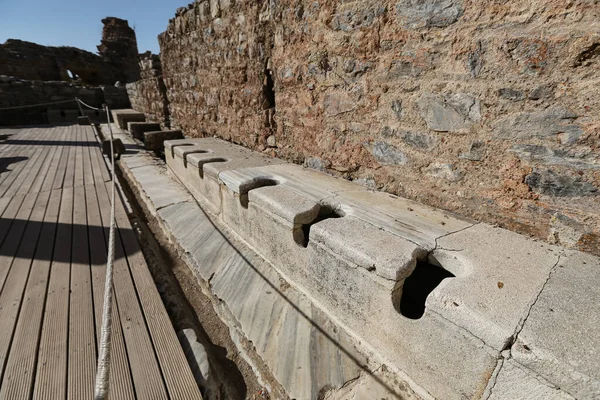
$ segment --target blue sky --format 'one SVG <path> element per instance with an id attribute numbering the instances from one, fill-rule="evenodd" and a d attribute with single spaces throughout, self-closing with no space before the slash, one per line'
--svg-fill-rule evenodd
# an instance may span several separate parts
<path id="1" fill-rule="evenodd" d="M 154 53 L 159 53 L 157 35 L 165 30 L 169 19 L 174 17 L 177 8 L 189 4 L 191 0 L 55 0 L 0 0 L 0 43 L 4 43 L 9 38 L 25 40 L 45 45 L 59 46 L 63 45 L 81 48 L 96 53 L 96 45 L 100 44 L 102 26 L 101 19 L 107 16 L 112 16 L 128 20 L 130 26 L 135 28 L 139 53 L 150 50 Z"/>

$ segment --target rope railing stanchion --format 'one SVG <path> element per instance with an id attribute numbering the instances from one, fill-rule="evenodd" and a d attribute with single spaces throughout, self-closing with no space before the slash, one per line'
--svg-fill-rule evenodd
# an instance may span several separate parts
<path id="1" fill-rule="evenodd" d="M 80 114 L 82 117 L 86 115 L 85 114 L 84 115 L 83 110 L 80 103 L 80 100 L 76 97 L 75 99 L 77 103 L 80 113 Z"/>
<path id="2" fill-rule="evenodd" d="M 112 316 L 112 301 L 113 297 L 112 288 L 113 269 L 115 249 L 115 178 L 114 171 L 115 167 L 113 141 L 113 133 L 110 121 L 109 108 L 104 103 L 103 107 L 106 112 L 110 135 L 111 161 L 111 166 L 113 173 L 112 181 L 110 229 L 109 234 L 108 252 L 104 293 L 104 299 L 101 330 L 101 336 L 95 387 L 95 400 L 106 400 L 108 397 L 109 387 L 111 344 Z"/>

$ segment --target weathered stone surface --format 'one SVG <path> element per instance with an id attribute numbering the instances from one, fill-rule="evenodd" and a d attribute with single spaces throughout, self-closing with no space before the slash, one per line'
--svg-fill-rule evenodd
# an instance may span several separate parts
<path id="1" fill-rule="evenodd" d="M 512 355 L 516 361 L 540 375 L 574 397 L 580 399 L 594 399 L 600 397 L 600 368 L 596 351 L 600 346 L 600 334 L 597 328 L 600 324 L 600 303 L 593 300 L 600 298 L 600 263 L 597 257 L 574 251 L 567 251 L 561 257 L 532 308 L 512 349 Z"/>
<path id="2" fill-rule="evenodd" d="M 399 136 L 404 142 L 413 147 L 420 150 L 431 150 L 437 145 L 438 141 L 434 136 L 425 133 L 413 131 L 402 131 L 398 133 Z"/>
<path id="3" fill-rule="evenodd" d="M 527 159 L 509 151 L 513 146 L 530 144 L 567 152 L 568 162 L 561 164 L 557 172 L 574 176 L 583 171 L 582 179 L 597 186 L 598 171 L 588 166 L 597 164 L 595 142 L 598 120 L 598 97 L 594 72 L 598 65 L 595 5 L 583 1 L 561 5 L 554 1 L 499 4 L 491 0 L 467 3 L 463 1 L 396 1 L 389 3 L 310 1 L 291 3 L 235 3 L 226 10 L 220 5 L 218 22 L 211 18 L 208 1 L 193 3 L 192 9 L 175 17 L 159 40 L 170 114 L 173 125 L 190 137 L 216 136 L 298 164 L 312 157 L 320 159 L 323 170 L 392 193 L 410 197 L 444 209 L 546 239 L 550 236 L 550 217 L 556 213 L 571 215 L 580 225 L 586 240 L 573 245 L 582 249 L 600 249 L 600 203 L 590 196 L 575 204 L 548 197 L 538 198 L 523 182 L 525 176 L 546 161 Z M 407 156 L 407 163 L 382 165 L 363 143 L 385 142 Z M 425 174 L 421 168 L 437 163 L 452 163 L 465 174 L 460 181 L 443 180 Z M 448 105 L 445 97 L 461 92 L 479 100 L 479 116 Z M 436 97 L 437 114 L 441 119 L 429 130 L 418 100 L 428 95 Z M 437 140 L 425 149 L 421 140 L 401 136 L 404 131 L 430 134 Z M 566 108 L 579 117 L 556 117 L 551 111 Z M 553 87 L 549 96 L 538 96 L 539 87 Z M 484 151 L 470 151 L 471 143 L 483 143 Z M 267 144 L 272 134 L 277 139 L 275 148 Z M 519 114 L 527 114 L 524 120 L 514 120 Z M 436 134 L 432 130 L 457 134 Z M 580 158 L 582 167 L 572 162 Z"/>
<path id="4" fill-rule="evenodd" d="M 120 129 L 127 130 L 128 128 L 128 123 L 133 122 L 145 122 L 146 119 L 144 114 L 135 111 L 133 110 L 128 109 L 124 110 L 112 110 L 113 118 L 117 123 Z M 160 129 L 160 125 L 159 127 L 156 129 Z"/>
<path id="5" fill-rule="evenodd" d="M 577 117 L 577 114 L 566 108 L 562 107 L 557 107 L 542 111 L 526 113 L 516 113 L 508 116 L 497 121 L 493 124 L 494 133 L 497 138 L 506 140 L 536 138 L 547 138 L 558 137 L 563 144 L 570 144 L 576 141 L 583 133 L 581 127 L 573 122 Z"/>
<path id="6" fill-rule="evenodd" d="M 511 359 L 504 361 L 500 371 L 497 377 L 490 396 L 487 398 L 490 400 L 572 400 L 576 399 L 531 371 Z"/>
<path id="7" fill-rule="evenodd" d="M 326 115 L 331 116 L 335 116 L 349 112 L 356 108 L 356 104 L 349 95 L 345 93 L 339 94 L 328 94 L 325 98 L 323 104 L 324 110 Z"/>
<path id="8" fill-rule="evenodd" d="M 455 168 L 453 164 L 443 163 L 433 163 L 422 169 L 424 170 L 422 171 L 427 175 L 437 178 L 444 179 L 450 181 L 457 181 L 463 178 L 463 173 Z"/>
<path id="9" fill-rule="evenodd" d="M 396 282 L 402 282 L 413 270 L 416 264 L 416 260 L 424 258 L 426 252 L 417 245 L 404 239 L 390 235 L 371 224 L 351 216 L 329 219 L 313 226 L 310 233 L 312 240 L 322 243 L 334 253 L 358 266 L 366 269 L 385 279 Z"/>
<path id="10" fill-rule="evenodd" d="M 484 141 L 473 141 L 469 146 L 468 152 L 460 154 L 459 158 L 466 159 L 472 161 L 481 161 L 484 159 L 486 152 L 486 147 Z"/>
<path id="11" fill-rule="evenodd" d="M 526 176 L 525 183 L 531 187 L 535 191 L 545 195 L 557 197 L 573 197 L 595 195 L 598 193 L 598 188 L 591 184 L 574 177 L 558 174 L 550 170 L 537 170 Z"/>
<path id="12" fill-rule="evenodd" d="M 514 153 L 520 158 L 524 160 L 537 162 L 550 165 L 562 165 L 579 169 L 589 169 L 600 170 L 600 162 L 595 161 L 592 157 L 577 157 L 570 156 L 570 153 L 562 149 L 553 149 L 541 145 L 521 144 L 511 146 L 510 151 Z"/>
<path id="13" fill-rule="evenodd" d="M 371 26 L 376 19 L 387 11 L 385 7 L 376 4 L 342 3 L 338 9 L 338 11 L 332 20 L 331 25 L 334 30 L 341 30 L 345 32 L 349 32 L 354 30 Z"/>
<path id="14" fill-rule="evenodd" d="M 154 131 L 144 132 L 144 145 L 147 150 L 155 151 L 156 152 L 164 150 L 164 142 L 167 140 L 175 140 L 184 138 L 183 133 L 179 130 L 171 130 L 167 131 Z"/>
<path id="15" fill-rule="evenodd" d="M 99 55 L 77 48 L 64 46 L 58 47 L 44 46 L 29 42 L 9 38 L 4 44 L 0 44 L 0 74 L 31 80 L 54 81 L 72 81 L 69 70 L 74 78 L 80 80 L 84 83 L 93 85 L 106 84 L 113 85 L 116 81 L 129 82 L 139 79 L 138 54 L 135 33 L 128 25 L 127 21 L 112 17 L 108 17 L 102 20 L 104 26 L 101 46 L 99 46 Z"/>
<path id="16" fill-rule="evenodd" d="M 402 101 L 398 99 L 392 101 L 391 106 L 392 111 L 393 111 L 399 121 L 402 117 Z"/>
<path id="17" fill-rule="evenodd" d="M 159 56 L 147 53 L 140 60 L 141 79 L 135 82 L 126 84 L 126 88 L 131 104 L 132 108 L 145 114 L 149 120 L 156 121 L 160 123 L 163 127 L 170 127 L 170 122 L 168 104 L 168 99 L 166 93 L 166 87 L 162 75 L 162 71 Z"/>
<path id="18" fill-rule="evenodd" d="M 366 143 L 365 146 L 372 154 L 375 159 L 379 162 L 383 164 L 400 165 L 405 164 L 408 160 L 405 154 L 395 147 L 385 142 L 373 142 L 371 143 Z"/>
<path id="19" fill-rule="evenodd" d="M 498 90 L 498 94 L 501 98 L 514 101 L 521 101 L 525 99 L 525 94 L 521 91 L 509 88 L 502 88 Z"/>
<path id="20" fill-rule="evenodd" d="M 511 340 L 519 324 L 526 316 L 537 295 L 544 285 L 552 269 L 559 260 L 560 248 L 554 246 L 539 244 L 523 236 L 498 228 L 483 224 L 478 224 L 467 229 L 438 239 L 437 247 L 430 256 L 445 269 L 457 276 L 444 282 L 427 298 L 427 308 L 434 310 L 445 318 L 463 327 L 497 350 L 502 350 Z"/>
<path id="21" fill-rule="evenodd" d="M 456 131 L 468 128 L 475 123 L 480 121 L 481 117 L 479 100 L 469 94 L 459 93 L 442 96 L 427 94 L 423 95 L 418 101 L 418 105 L 420 109 L 421 115 L 430 129 L 437 131 Z"/>
<path id="22" fill-rule="evenodd" d="M 202 389 L 206 390 L 207 386 L 207 382 L 211 379 L 210 365 L 207 352 L 202 344 L 197 341 L 197 337 L 193 329 L 187 328 L 179 332 L 178 333 L 178 337 L 186 356 L 187 360 L 194 360 L 194 362 L 190 362 L 190 365 L 195 378 Z"/>
<path id="23" fill-rule="evenodd" d="M 402 0 L 396 4 L 396 12 L 401 24 L 408 28 L 413 28 L 446 27 L 456 22 L 463 15 L 462 0 Z"/>
<path id="24" fill-rule="evenodd" d="M 125 147 L 123 143 L 120 139 L 116 138 L 112 141 L 112 149 L 114 152 L 114 154 L 117 158 L 124 153 L 125 153 Z M 112 156 L 111 155 L 111 140 L 104 140 L 102 143 L 103 154 L 104 154 L 108 157 Z"/>
<path id="25" fill-rule="evenodd" d="M 554 89 L 552 85 L 543 85 L 536 88 L 529 94 L 528 98 L 531 100 L 542 100 L 550 98 L 553 94 Z"/>
<path id="26" fill-rule="evenodd" d="M 161 129 L 161 128 L 159 123 L 147 122 L 137 122 L 127 122 L 127 130 L 131 133 L 132 137 L 140 140 L 144 140 L 144 132 L 157 131 Z"/>

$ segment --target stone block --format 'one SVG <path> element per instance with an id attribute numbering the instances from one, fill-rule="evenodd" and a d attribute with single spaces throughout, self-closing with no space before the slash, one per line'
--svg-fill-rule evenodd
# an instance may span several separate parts
<path id="1" fill-rule="evenodd" d="M 427 307 L 482 339 L 487 345 L 497 350 L 501 350 L 513 340 L 517 327 L 526 316 L 537 295 L 545 283 L 551 270 L 559 260 L 560 248 L 536 242 L 519 234 L 484 224 L 477 224 L 467 229 L 439 238 L 431 257 L 457 277 L 444 282 L 427 298 Z"/>
<path id="2" fill-rule="evenodd" d="M 161 129 L 160 123 L 138 122 L 127 122 L 127 129 L 135 139 L 142 140 L 144 139 L 144 132 L 157 131 Z"/>
<path id="3" fill-rule="evenodd" d="M 563 107 L 552 107 L 542 111 L 515 113 L 499 119 L 492 124 L 495 137 L 504 140 L 543 138 L 554 138 L 557 134 L 562 144 L 572 144 L 584 133 L 580 126 L 574 122 L 578 115 L 572 111 Z"/>
<path id="4" fill-rule="evenodd" d="M 576 400 L 574 398 L 526 368 L 520 365 L 512 359 L 504 360 L 500 371 L 495 379 L 495 383 L 488 399 L 491 400 Z"/>
<path id="5" fill-rule="evenodd" d="M 514 359 L 577 399 L 600 399 L 600 362 L 598 356 L 600 345 L 600 301 L 600 285 L 600 259 L 592 255 L 575 251 L 565 251 L 557 262 L 524 323 L 511 352 Z"/>
<path id="6" fill-rule="evenodd" d="M 338 388 L 348 381 L 357 378 L 366 362 L 346 332 L 337 328 L 327 316 L 312 304 L 308 298 L 289 286 L 282 286 L 283 279 L 265 263 L 255 258 L 247 258 L 240 254 L 195 203 L 185 202 L 163 208 L 157 212 L 177 242 L 190 256 L 197 273 L 206 280 L 210 280 L 212 290 L 235 319 L 243 334 L 251 343 L 277 379 L 285 388 L 292 398 L 317 399 L 321 388 Z"/>
<path id="7" fill-rule="evenodd" d="M 165 158 L 169 167 L 180 180 L 184 181 L 196 199 L 215 213 L 219 214 L 222 208 L 220 191 L 219 174 L 223 171 L 239 168 L 241 164 L 249 167 L 283 163 L 282 160 L 275 159 L 232 144 L 219 139 L 206 138 L 202 139 L 169 140 L 164 142 L 165 148 Z"/>
<path id="8" fill-rule="evenodd" d="M 261 165 L 247 150 L 215 139 L 165 141 L 167 161 L 171 170 L 201 204 L 217 214 L 217 219 L 236 233 L 293 285 L 306 293 L 326 312 L 331 314 L 391 365 L 405 372 L 434 396 L 442 398 L 479 398 L 483 393 L 502 351 L 510 346 L 559 258 L 560 249 L 534 241 L 509 231 L 455 217 L 449 213 L 384 193 L 370 191 L 353 183 L 292 164 Z M 425 296 L 422 314 L 416 317 L 403 314 L 402 301 L 408 279 L 413 279 L 428 253 L 430 262 L 445 274 Z M 549 376 L 550 388 L 558 380 Z"/>
<path id="9" fill-rule="evenodd" d="M 127 130 L 128 126 L 127 127 L 128 122 L 145 122 L 146 119 L 144 114 L 130 109 L 126 109 L 122 110 L 112 110 L 113 120 L 117 122 L 118 126 L 123 130 Z"/>
<path id="10" fill-rule="evenodd" d="M 89 117 L 87 116 L 81 116 L 77 118 L 78 125 L 91 125 L 91 122 Z"/>
<path id="11" fill-rule="evenodd" d="M 401 0 L 396 5 L 396 13 L 400 23 L 403 27 L 412 29 L 438 27 L 441 28 L 446 27 L 456 22 L 462 15 L 464 11 L 463 8 L 462 0 Z"/>
<path id="12" fill-rule="evenodd" d="M 143 139 L 145 148 L 152 151 L 159 152 L 164 150 L 164 142 L 167 140 L 185 139 L 181 130 L 168 130 L 166 131 L 154 131 L 144 132 L 144 137 Z"/>
<path id="13" fill-rule="evenodd" d="M 450 132 L 463 130 L 468 128 L 481 120 L 480 107 L 480 101 L 471 95 L 462 93 L 453 94 L 442 96 L 434 94 L 424 94 L 417 102 L 422 117 L 429 128 L 435 131 Z"/>
<path id="14" fill-rule="evenodd" d="M 120 158 L 121 155 L 125 153 L 125 147 L 123 143 L 120 139 L 114 139 L 112 142 L 112 150 L 114 151 L 114 155 L 116 159 Z M 110 158 L 111 156 L 111 140 L 107 139 L 109 140 L 104 140 L 102 143 L 103 154 Z"/>

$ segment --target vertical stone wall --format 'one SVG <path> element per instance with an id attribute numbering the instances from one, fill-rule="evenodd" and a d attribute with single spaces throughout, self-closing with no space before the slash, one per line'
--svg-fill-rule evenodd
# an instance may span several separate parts
<path id="1" fill-rule="evenodd" d="M 159 39 L 163 71 L 173 124 L 191 136 L 215 135 L 382 190 L 557 243 L 600 254 L 600 94 L 600 34 L 597 27 L 600 8 L 598 2 L 542 0 L 537 2 L 444 0 L 354 1 L 324 1 L 284 0 L 280 2 L 215 0 L 197 2 L 179 10 Z"/>
<path id="2" fill-rule="evenodd" d="M 270 27 L 268 3 L 261 1 L 220 2 L 215 0 L 194 3 L 191 7 L 178 9 L 176 18 L 170 22 L 166 32 L 159 36 L 163 74 L 170 106 L 171 122 L 174 127 L 182 128 L 188 135 L 199 136 L 205 133 L 213 134 L 255 148 L 265 143 L 267 138 L 274 132 L 274 93 L 267 83 L 271 78 L 271 68 L 267 62 L 274 42 Z"/>
<path id="3" fill-rule="evenodd" d="M 149 121 L 154 121 L 159 123 L 164 127 L 170 127 L 169 110 L 166 89 L 162 76 L 162 70 L 159 56 L 147 53 L 143 55 L 140 61 L 141 79 L 135 82 L 126 85 L 128 95 L 133 109 L 140 111 L 145 113 Z"/>

